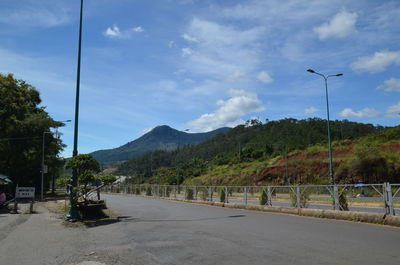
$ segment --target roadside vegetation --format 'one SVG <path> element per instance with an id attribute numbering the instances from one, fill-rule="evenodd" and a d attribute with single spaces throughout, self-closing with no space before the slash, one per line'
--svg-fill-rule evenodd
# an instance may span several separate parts
<path id="1" fill-rule="evenodd" d="M 39 91 L 33 86 L 22 80 L 15 79 L 12 74 L 4 75 L 0 73 L 0 163 L 0 173 L 8 176 L 13 182 L 13 191 L 16 185 L 23 186 L 35 187 L 37 194 L 40 194 L 42 149 L 44 146 L 44 160 L 49 172 L 44 175 L 44 185 L 45 189 L 50 187 L 51 177 L 60 175 L 60 168 L 62 168 L 64 161 L 59 155 L 65 146 L 60 139 L 60 134 L 56 133 L 54 129 L 64 126 L 64 123 L 53 119 L 48 113 L 42 103 Z"/>
<path id="2" fill-rule="evenodd" d="M 258 120 L 250 120 L 244 125 L 240 125 L 223 134 L 219 134 L 212 138 L 196 146 L 188 146 L 172 151 L 155 151 L 121 164 L 116 170 L 114 174 L 130 176 L 127 181 L 133 183 L 143 183 L 201 185 L 259 185 L 306 184 L 329 184 L 328 167 L 329 166 L 326 135 L 326 120 L 314 118 L 305 120 L 287 119 L 276 121 L 267 121 L 263 124 Z M 362 124 L 344 120 L 342 121 L 332 121 L 333 156 L 335 179 L 341 184 L 362 182 L 367 183 L 400 182 L 400 127 L 389 128 L 370 124 Z"/>

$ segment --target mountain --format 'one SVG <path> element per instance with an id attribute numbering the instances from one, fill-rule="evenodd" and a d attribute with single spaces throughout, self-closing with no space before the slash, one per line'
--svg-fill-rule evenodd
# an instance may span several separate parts
<path id="1" fill-rule="evenodd" d="M 139 138 L 133 141 L 114 149 L 100 150 L 90 154 L 104 166 L 115 165 L 139 156 L 149 151 L 160 150 L 171 151 L 186 145 L 195 145 L 200 143 L 219 133 L 225 133 L 231 129 L 226 127 L 205 133 L 188 133 L 176 130 L 166 125 L 156 127 L 152 130 Z"/>
<path id="2" fill-rule="evenodd" d="M 327 137 L 326 120 L 315 118 L 300 120 L 288 118 L 282 120 L 268 121 L 264 124 L 256 121 L 247 123 L 231 129 L 226 133 L 216 135 L 197 145 L 184 147 L 172 152 L 161 151 L 145 154 L 120 164 L 114 174 L 133 176 L 137 182 L 153 181 L 161 181 L 165 184 L 181 183 L 186 179 L 190 179 L 201 175 L 208 171 L 216 175 L 212 168 L 220 166 L 220 175 L 232 179 L 236 176 L 249 177 L 238 173 L 248 174 L 251 167 L 243 167 L 243 163 L 249 163 L 269 165 L 279 156 L 311 148 L 315 151 L 320 148 L 322 154 L 326 156 Z M 385 127 L 342 120 L 335 120 L 330 122 L 331 128 L 331 138 L 335 146 L 337 142 L 345 141 L 351 141 L 389 129 Z M 254 170 L 258 172 L 263 167 L 258 167 Z M 307 174 L 311 175 L 314 171 L 310 169 Z M 299 176 L 301 171 L 292 173 Z M 334 146 L 335 151 L 339 149 Z"/>

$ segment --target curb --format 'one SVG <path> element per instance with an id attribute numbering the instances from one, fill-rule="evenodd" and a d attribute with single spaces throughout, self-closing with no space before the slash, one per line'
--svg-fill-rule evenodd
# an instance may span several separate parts
<path id="1" fill-rule="evenodd" d="M 386 225 L 400 227 L 400 216 L 394 216 L 383 214 L 348 211 L 323 210 L 319 209 L 297 208 L 257 205 L 249 205 L 230 203 L 226 204 L 221 202 L 182 200 L 172 198 L 168 198 L 128 194 L 104 192 L 108 194 L 130 196 L 158 199 L 196 204 L 230 208 L 235 209 L 242 209 L 247 210 L 267 212 L 287 214 L 310 217 L 331 219 L 340 220 Z"/>

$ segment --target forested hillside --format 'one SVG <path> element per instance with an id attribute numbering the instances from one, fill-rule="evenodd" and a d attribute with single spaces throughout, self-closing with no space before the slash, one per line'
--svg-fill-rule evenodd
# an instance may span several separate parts
<path id="1" fill-rule="evenodd" d="M 90 154 L 104 166 L 116 165 L 128 160 L 139 156 L 147 152 L 157 150 L 171 151 L 176 149 L 179 147 L 187 145 L 195 145 L 202 142 L 219 133 L 226 132 L 230 129 L 228 128 L 222 128 L 206 133 L 188 133 L 176 130 L 166 125 L 162 125 L 154 128 L 154 129 L 135 140 L 117 148 L 112 149 L 96 151 Z"/>
<path id="2" fill-rule="evenodd" d="M 148 182 L 179 183 L 203 175 L 211 169 L 217 166 L 237 165 L 247 163 L 266 165 L 278 157 L 285 157 L 290 153 L 296 150 L 303 150 L 315 145 L 322 145 L 322 150 L 326 150 L 327 135 L 326 120 L 314 118 L 305 120 L 287 119 L 276 121 L 268 121 L 264 124 L 257 120 L 248 121 L 245 125 L 240 125 L 223 134 L 219 134 L 196 146 L 186 146 L 171 152 L 165 151 L 157 151 L 151 152 L 121 164 L 117 170 L 117 174 L 132 176 L 134 182 Z M 334 141 L 353 140 L 385 130 L 383 126 L 374 126 L 370 124 L 364 124 L 343 120 L 343 121 L 331 121 L 332 137 Z"/>

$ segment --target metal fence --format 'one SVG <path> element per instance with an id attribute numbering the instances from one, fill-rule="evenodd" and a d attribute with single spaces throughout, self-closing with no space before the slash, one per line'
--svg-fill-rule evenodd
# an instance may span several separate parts
<path id="1" fill-rule="evenodd" d="M 141 184 L 143 185 L 129 184 L 115 184 L 101 188 L 107 192 L 131 194 L 145 196 L 172 198 L 179 200 L 210 201 L 215 201 L 227 203 L 244 204 L 256 204 L 270 206 L 290 207 L 320 209 L 329 209 L 345 211 L 355 211 L 395 215 L 400 212 L 400 184 L 382 183 L 384 184 L 333 185 L 308 185 L 286 186 L 193 186 L 171 185 Z"/>

